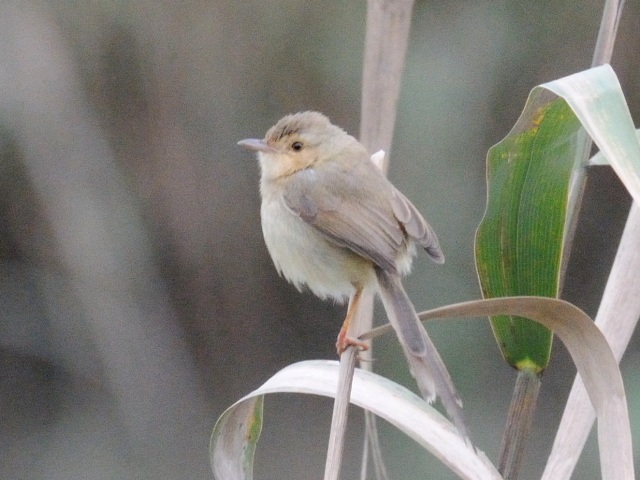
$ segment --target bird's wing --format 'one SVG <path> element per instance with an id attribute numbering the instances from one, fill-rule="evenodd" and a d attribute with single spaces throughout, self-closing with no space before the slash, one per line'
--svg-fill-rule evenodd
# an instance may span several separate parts
<path id="1" fill-rule="evenodd" d="M 338 245 L 348 248 L 371 261 L 388 272 L 396 273 L 396 258 L 405 241 L 405 233 L 394 213 L 390 203 L 384 200 L 394 187 L 382 176 L 371 170 L 377 167 L 372 165 L 370 170 L 366 164 L 362 169 L 357 165 L 347 174 L 336 170 L 345 166 L 322 165 L 318 168 L 310 168 L 295 173 L 295 181 L 288 182 L 283 191 L 283 201 L 287 208 L 309 224 L 313 226 L 328 239 Z"/>
<path id="2" fill-rule="evenodd" d="M 436 235 L 432 228 L 426 221 L 411 202 L 399 191 L 394 186 L 391 198 L 391 203 L 394 215 L 403 226 L 407 234 L 418 242 L 425 250 L 434 262 L 440 264 L 444 263 L 444 255 L 441 249 Z"/>

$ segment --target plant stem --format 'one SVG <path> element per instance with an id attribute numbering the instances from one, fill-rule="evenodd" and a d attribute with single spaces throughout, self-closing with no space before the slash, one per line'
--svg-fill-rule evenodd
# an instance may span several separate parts
<path id="1" fill-rule="evenodd" d="M 406 52 L 414 0 L 367 0 L 367 21 L 363 73 L 360 139 L 371 155 L 381 149 L 387 153 L 383 171 L 386 172 L 392 140 Z"/>
<path id="2" fill-rule="evenodd" d="M 583 129 L 578 140 L 580 146 L 576 158 L 576 169 L 573 176 L 569 194 L 567 213 L 567 221 L 565 230 L 564 251 L 562 261 L 559 287 L 561 292 L 579 217 L 587 176 L 587 165 L 592 145 L 592 140 Z M 610 63 L 621 14 L 624 4 L 624 0 L 607 0 L 605 5 L 592 60 L 591 68 Z"/>
<path id="3" fill-rule="evenodd" d="M 337 391 L 335 399 L 327 455 L 326 459 L 324 480 L 338 480 L 340 471 L 344 445 L 344 439 L 346 430 L 351 392 L 351 389 L 354 373 L 357 351 L 356 347 L 349 347 L 342 354 L 340 360 L 340 366 Z"/>
<path id="4" fill-rule="evenodd" d="M 525 441 L 529 432 L 536 404 L 541 382 L 540 377 L 537 373 L 527 369 L 518 370 L 516 384 L 507 419 L 504 436 L 502 441 L 501 454 L 498 464 L 498 470 L 505 480 L 516 480 L 519 476 L 524 456 Z"/>
<path id="5" fill-rule="evenodd" d="M 414 0 L 367 0 L 367 10 L 365 48 L 363 65 L 360 140 L 371 155 L 383 149 L 385 153 L 381 170 L 386 173 L 388 165 L 407 46 Z M 371 451 L 377 478 L 387 478 L 386 470 L 377 440 L 377 431 L 373 415 L 367 412 L 366 432 L 363 453 L 363 465 L 361 475 L 366 477 L 367 452 Z M 356 323 L 361 330 L 355 333 L 355 337 L 362 331 L 370 330 L 373 323 L 373 296 L 368 294 L 361 299 L 357 314 Z M 363 368 L 370 369 L 371 350 L 361 353 L 365 361 Z"/>
<path id="6" fill-rule="evenodd" d="M 613 49 L 622 11 L 625 1 L 623 0 L 607 0 L 605 5 L 595 49 L 592 61 L 592 68 L 602 65 L 611 61 Z"/>

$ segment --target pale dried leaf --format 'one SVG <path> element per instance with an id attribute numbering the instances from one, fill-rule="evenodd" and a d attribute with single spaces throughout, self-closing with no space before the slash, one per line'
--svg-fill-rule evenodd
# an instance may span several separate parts
<path id="1" fill-rule="evenodd" d="M 483 453 L 477 451 L 466 443 L 459 435 L 456 428 L 444 417 L 420 398 L 405 388 L 389 380 L 372 373 L 356 368 L 352 391 L 351 402 L 376 414 L 397 427 L 433 454 L 464 480 L 497 480 L 502 479 L 495 468 Z M 258 389 L 237 402 L 222 415 L 227 418 L 220 427 L 216 441 L 220 441 L 227 435 L 236 436 L 241 426 L 246 424 L 247 420 L 235 412 L 236 408 L 251 412 L 243 403 L 253 401 L 254 397 L 272 393 L 304 393 L 334 397 L 337 387 L 339 366 L 338 362 L 317 360 L 296 363 L 285 368 L 277 373 Z M 238 465 L 237 458 L 243 455 L 242 445 L 237 444 L 236 452 L 227 450 L 226 454 L 236 458 L 223 459 L 226 464 Z M 228 477 L 232 480 L 251 478 L 252 477 Z M 212 457 L 212 462 L 223 461 L 218 457 Z M 212 441 L 212 452 L 217 449 Z M 235 423 L 228 420 L 233 418 Z"/>
<path id="2" fill-rule="evenodd" d="M 595 322 L 609 342 L 615 358 L 619 362 L 628 344 L 640 316 L 640 295 L 638 295 L 637 274 L 640 269 L 640 207 L 635 202 L 631 209 L 613 266 L 602 299 Z M 571 476 L 595 419 L 595 413 L 586 392 L 582 381 L 578 375 L 571 390 L 549 459 L 542 480 L 568 480 Z"/>
<path id="3" fill-rule="evenodd" d="M 253 476 L 253 461 L 255 449 L 261 431 L 262 421 L 263 397 L 258 395 L 250 397 L 246 397 L 226 410 L 217 421 L 210 440 L 210 459 L 214 478 L 218 480 L 251 480 Z"/>
<path id="4" fill-rule="evenodd" d="M 500 314 L 521 316 L 537 321 L 553 331 L 566 346 L 584 382 L 598 419 L 598 441 L 600 453 L 600 461 L 603 480 L 634 480 L 634 472 L 632 444 L 627 405 L 622 378 L 615 358 L 604 336 L 587 315 L 575 306 L 561 300 L 537 297 L 508 297 L 467 302 L 436 309 L 420 314 L 420 319 L 491 316 Z"/>

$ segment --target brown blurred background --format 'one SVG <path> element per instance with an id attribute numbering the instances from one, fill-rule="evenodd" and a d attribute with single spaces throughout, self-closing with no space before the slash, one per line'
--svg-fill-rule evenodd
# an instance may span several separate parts
<path id="1" fill-rule="evenodd" d="M 304 359 L 335 358 L 334 341 L 345 309 L 297 292 L 278 277 L 265 250 L 259 224 L 258 166 L 253 156 L 235 145 L 239 139 L 259 136 L 285 113 L 317 108 L 352 133 L 358 132 L 366 2 L 267 0 L 229 1 L 103 0 L 0 1 L 0 479 L 209 479 L 208 438 L 215 420 L 225 408 L 287 364 Z M 485 207 L 485 151 L 509 132 L 533 86 L 589 67 L 603 1 L 417 1 L 391 159 L 390 177 L 435 226 L 448 259 L 441 268 L 420 257 L 406 286 L 418 309 L 479 297 L 473 258 L 473 235 Z M 428 327 L 463 397 L 479 447 L 495 459 L 515 375 L 502 361 L 486 321 L 435 322 Z M 321 479 L 331 407 L 329 400 L 286 395 L 267 399 L 265 432 L 257 453 L 257 479 Z M 594 316 L 630 202 L 626 193 L 608 167 L 593 170 L 564 295 Z M 556 342 L 552 364 L 545 376 L 524 478 L 539 478 L 575 371 L 564 349 Z M 628 1 L 612 63 L 637 120 L 640 116 L 640 4 Z M 380 426 L 392 478 L 455 478 L 412 442 L 387 425 Z M 394 339 L 383 339 L 376 348 L 374 369 L 414 388 Z M 623 365 L 634 431 L 640 433 L 639 344 L 635 337 Z M 343 478 L 356 478 L 361 429 L 360 414 L 355 410 Z M 574 478 L 600 478 L 593 438 Z"/>

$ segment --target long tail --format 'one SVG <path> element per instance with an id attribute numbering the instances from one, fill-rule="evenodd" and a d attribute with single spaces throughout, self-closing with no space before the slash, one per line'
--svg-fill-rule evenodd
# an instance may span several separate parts
<path id="1" fill-rule="evenodd" d="M 386 272 L 380 268 L 376 268 L 380 296 L 390 322 L 396 332 L 408 361 L 412 373 L 425 400 L 432 402 L 438 396 L 450 417 L 464 438 L 470 439 L 470 432 L 462 408 L 462 404 L 448 372 L 441 358 L 429 336 L 418 318 L 414 308 L 403 287 L 400 279 L 397 275 Z"/>

